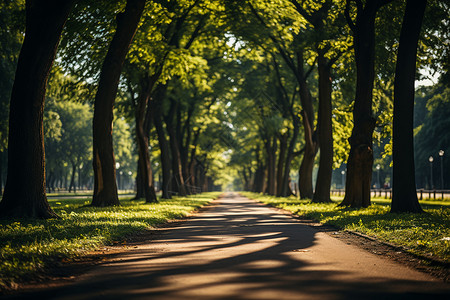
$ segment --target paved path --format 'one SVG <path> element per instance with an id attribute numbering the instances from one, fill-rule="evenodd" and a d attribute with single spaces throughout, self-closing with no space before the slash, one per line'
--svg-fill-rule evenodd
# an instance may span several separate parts
<path id="1" fill-rule="evenodd" d="M 302 223 L 294 218 L 235 194 L 230 194 L 216 201 L 214 206 L 183 223 L 168 229 L 163 229 L 160 237 L 95 268 L 73 285 L 30 295 L 34 298 L 59 299 L 229 299 L 390 299 L 450 299 L 450 286 L 429 276 L 384 259 L 343 242 Z"/>

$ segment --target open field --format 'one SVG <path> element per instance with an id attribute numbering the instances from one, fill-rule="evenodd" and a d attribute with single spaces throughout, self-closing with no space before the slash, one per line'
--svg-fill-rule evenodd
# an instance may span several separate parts
<path id="1" fill-rule="evenodd" d="M 129 198 L 121 200 L 121 207 L 96 208 L 87 206 L 91 201 L 90 197 L 65 199 L 49 199 L 50 205 L 61 218 L 46 220 L 0 220 L 0 288 L 12 285 L 15 282 L 26 281 L 36 278 L 48 268 L 77 258 L 88 252 L 110 244 L 126 244 L 126 237 L 150 229 L 174 219 L 185 217 L 195 210 L 207 204 L 221 194 L 216 192 L 182 197 L 175 197 L 170 200 L 162 200 L 155 204 L 146 204 L 143 200 L 133 201 Z"/>

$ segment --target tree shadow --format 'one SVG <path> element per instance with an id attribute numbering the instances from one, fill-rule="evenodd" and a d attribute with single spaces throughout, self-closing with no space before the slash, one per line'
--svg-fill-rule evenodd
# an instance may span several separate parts
<path id="1" fill-rule="evenodd" d="M 20 295 L 15 295 L 14 299 L 40 298 L 51 299 L 95 299 L 99 298 L 116 299 L 318 299 L 422 299 L 431 295 L 436 299 L 450 296 L 449 288 L 413 280 L 389 280 L 373 277 L 350 279 L 348 272 L 332 270 L 329 265 L 310 262 L 305 256 L 317 240 L 318 229 L 307 226 L 287 215 L 280 214 L 261 205 L 243 198 L 227 198 L 213 209 L 174 227 L 161 229 L 159 238 L 151 243 L 141 242 L 136 250 L 126 253 L 116 260 L 102 265 L 73 285 L 42 291 L 35 291 Z"/>

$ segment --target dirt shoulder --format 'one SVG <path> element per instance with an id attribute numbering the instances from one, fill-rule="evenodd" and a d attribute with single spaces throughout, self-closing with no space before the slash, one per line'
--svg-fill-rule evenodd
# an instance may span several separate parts
<path id="1" fill-rule="evenodd" d="M 357 232 L 352 231 L 342 230 L 336 227 L 322 224 L 315 220 L 309 219 L 295 215 L 288 211 L 268 205 L 265 205 L 279 212 L 292 216 L 302 222 L 314 228 L 346 243 L 346 244 L 353 245 L 372 253 L 394 261 L 409 267 L 428 274 L 445 282 L 450 282 L 450 274 L 449 263 L 444 262 L 433 258 L 419 255 L 407 251 L 407 250 L 400 246 L 384 242 L 379 240 L 374 237 L 365 235 Z"/>

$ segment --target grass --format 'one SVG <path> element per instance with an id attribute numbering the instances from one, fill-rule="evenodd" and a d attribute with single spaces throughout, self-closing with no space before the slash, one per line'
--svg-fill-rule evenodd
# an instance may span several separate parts
<path id="1" fill-rule="evenodd" d="M 450 263 L 450 201 L 420 201 L 426 213 L 422 214 L 413 214 L 409 213 L 397 214 L 389 213 L 391 201 L 380 198 L 374 198 L 369 208 L 357 209 L 337 207 L 337 205 L 342 198 L 332 197 L 334 203 L 322 204 L 313 203 L 309 200 L 300 200 L 294 197 L 285 198 L 281 197 L 275 197 L 253 193 L 242 192 L 242 195 L 276 207 L 284 209 L 303 217 L 316 220 L 324 224 L 332 225 L 344 230 L 351 230 L 375 237 L 380 240 L 401 246 L 413 253 L 434 257 Z"/>
<path id="2" fill-rule="evenodd" d="M 96 208 L 86 206 L 92 201 L 89 197 L 78 199 L 53 199 L 49 200 L 50 205 L 62 219 L 38 220 L 0 220 L 0 289 L 22 282 L 34 279 L 54 265 L 70 261 L 102 246 L 117 243 L 124 243 L 125 239 L 133 234 L 147 230 L 173 219 L 183 218 L 193 211 L 207 204 L 221 194 L 216 192 L 184 197 L 175 197 L 169 200 L 162 200 L 158 203 L 152 204 L 146 204 L 143 200 L 135 201 L 128 199 L 121 200 L 121 207 Z"/>
<path id="3" fill-rule="evenodd" d="M 59 197 L 57 198 L 64 197 L 80 196 L 84 196 L 88 197 L 92 195 L 93 191 L 94 190 L 76 190 L 76 192 L 61 191 L 57 192 L 52 192 L 45 194 L 49 197 Z M 127 195 L 134 194 L 134 191 L 132 190 L 118 190 L 118 194 L 121 195 Z"/>

